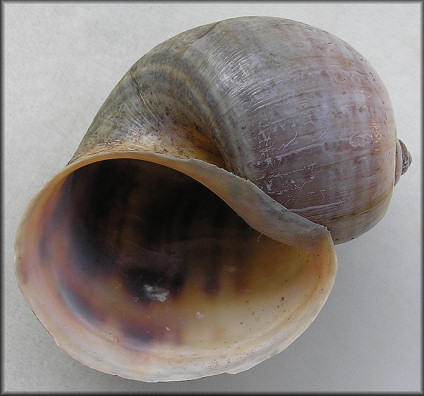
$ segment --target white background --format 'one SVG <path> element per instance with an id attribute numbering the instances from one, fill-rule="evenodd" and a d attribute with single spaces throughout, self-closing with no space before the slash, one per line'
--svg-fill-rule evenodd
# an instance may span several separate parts
<path id="1" fill-rule="evenodd" d="M 3 378 L 5 391 L 135 391 L 139 392 L 190 391 L 415 391 L 421 388 L 421 291 L 421 156 L 421 102 L 420 48 L 421 3 L 415 3 L 234 3 L 56 3 L 3 3 L 4 41 L 4 216 L 3 220 L 4 336 Z M 246 372 L 236 375 L 225 374 L 192 381 L 150 384 L 118 378 L 87 368 L 60 350 L 30 310 L 20 293 L 15 279 L 13 244 L 18 223 L 29 200 L 71 157 L 100 106 L 115 85 L 134 62 L 155 45 L 189 28 L 227 18 L 246 15 L 269 15 L 297 20 L 326 30 L 348 42 L 370 61 L 386 85 L 394 108 L 399 136 L 409 148 L 413 158 L 412 166 L 396 185 L 389 210 L 381 222 L 369 232 L 353 241 L 336 247 L 339 269 L 334 287 L 326 304 L 316 320 L 288 349 Z"/>

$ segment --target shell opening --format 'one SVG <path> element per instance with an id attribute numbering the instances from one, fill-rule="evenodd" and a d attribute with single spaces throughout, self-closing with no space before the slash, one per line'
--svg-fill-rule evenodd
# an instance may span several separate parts
<path id="1" fill-rule="evenodd" d="M 312 252 L 280 243 L 254 230 L 209 189 L 186 175 L 164 166 L 134 159 L 114 159 L 88 164 L 52 184 L 33 204 L 20 228 L 17 249 L 17 272 L 21 289 L 34 311 L 59 345 L 71 355 L 91 367 L 125 377 L 150 381 L 182 380 L 226 371 L 237 372 L 254 365 L 283 349 L 302 333 L 318 313 L 329 292 L 327 266 L 333 259 L 333 253 L 325 249 Z"/>

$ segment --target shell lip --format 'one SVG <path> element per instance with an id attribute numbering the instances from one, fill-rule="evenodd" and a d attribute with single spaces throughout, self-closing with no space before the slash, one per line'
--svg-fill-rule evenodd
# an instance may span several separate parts
<path id="1" fill-rule="evenodd" d="M 37 196 L 52 183 L 62 180 L 71 173 L 82 167 L 98 161 L 117 159 L 133 159 L 142 160 L 165 166 L 185 174 L 203 184 L 211 190 L 222 199 L 246 221 L 251 227 L 264 234 L 283 243 L 312 251 L 320 244 L 323 238 L 331 237 L 327 227 L 312 221 L 286 208 L 260 189 L 253 183 L 248 180 L 217 166 L 195 158 L 178 157 L 136 149 L 113 149 L 107 148 L 104 150 L 88 153 L 73 159 L 44 186 Z M 252 224 L 247 217 L 251 216 L 258 217 L 258 213 L 255 214 L 255 209 L 264 205 L 268 208 L 267 212 L 261 212 L 260 216 L 266 216 L 268 223 L 262 222 L 258 229 L 258 224 Z M 276 232 L 272 230 L 275 219 L 280 222 L 286 222 L 285 227 L 280 229 Z M 235 207 L 242 200 L 249 201 L 240 207 Z M 31 204 L 29 204 L 23 217 L 25 216 Z M 230 195 L 229 200 L 224 197 Z M 206 178 L 202 175 L 206 173 Z"/>
<path id="2" fill-rule="evenodd" d="M 216 373 L 213 369 L 208 373 L 204 371 L 179 372 L 169 376 L 165 373 L 161 373 L 159 377 L 137 371 L 132 371 L 127 368 L 123 370 L 112 364 L 108 365 L 101 361 L 95 352 L 81 354 L 76 345 L 68 343 L 61 334 L 57 335 L 58 328 L 50 318 L 48 313 L 24 287 L 19 286 L 22 293 L 36 316 L 54 339 L 57 345 L 75 359 L 92 368 L 126 378 L 141 380 L 149 382 L 186 380 L 225 372 L 236 373 L 247 369 L 259 363 L 284 349 L 299 336 L 310 324 L 315 318 L 326 301 L 334 283 L 337 267 L 337 262 L 331 237 L 327 229 L 290 212 L 289 217 L 293 215 L 295 220 L 300 220 L 300 225 L 294 221 L 293 229 L 298 231 L 300 236 L 316 235 L 316 241 L 308 247 L 312 250 L 321 249 L 329 258 L 328 262 L 321 264 L 323 272 L 317 280 L 317 288 L 313 293 L 314 298 L 308 300 L 306 309 L 307 313 L 299 312 L 299 318 L 288 326 L 289 330 L 284 332 L 285 338 L 277 340 L 267 338 L 267 332 L 258 336 L 262 340 L 257 355 L 253 358 L 249 352 L 244 358 L 236 359 L 230 367 L 226 368 L 221 366 Z M 207 164 L 202 161 L 193 159 L 178 159 L 159 154 L 154 154 L 131 150 L 124 152 L 101 152 L 81 158 L 71 163 L 54 176 L 33 199 L 28 206 L 18 229 L 15 243 L 17 280 L 21 277 L 18 270 L 19 260 L 19 246 L 18 242 L 25 220 L 31 211 L 37 200 L 46 190 L 60 184 L 69 174 L 86 165 L 103 160 L 129 158 L 140 159 L 168 166 L 170 160 L 183 173 L 189 174 L 191 166 L 198 167 L 198 170 L 206 169 L 211 171 L 211 177 L 222 177 L 217 184 L 217 191 L 219 196 L 221 184 L 225 186 L 226 180 L 243 180 L 241 189 L 232 192 L 232 194 L 244 196 L 249 193 L 258 194 L 259 199 L 264 199 L 271 204 L 275 202 L 252 183 L 213 165 Z M 272 218 L 273 210 L 280 210 L 280 208 L 273 207 L 270 213 L 265 213 Z M 307 230 L 303 233 L 299 230 L 306 225 Z M 270 230 L 266 229 L 267 233 L 275 237 Z M 247 208 L 237 207 L 243 212 Z M 199 179 L 200 184 L 206 181 Z M 283 217 L 288 213 L 282 212 Z M 290 336 L 286 337 L 289 331 Z M 230 200 L 235 197 L 231 196 Z"/>

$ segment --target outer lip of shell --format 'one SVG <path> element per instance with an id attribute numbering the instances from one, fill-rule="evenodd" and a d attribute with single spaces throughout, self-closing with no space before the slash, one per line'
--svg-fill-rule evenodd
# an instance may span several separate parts
<path id="1" fill-rule="evenodd" d="M 188 350 L 176 348 L 175 353 L 167 346 L 161 347 L 159 342 L 157 349 L 125 347 L 122 336 L 113 330 L 111 338 L 102 336 L 101 326 L 97 329 L 83 320 L 77 320 L 72 313 L 55 294 L 59 292 L 57 285 L 46 280 L 42 266 L 38 267 L 33 263 L 24 263 L 25 252 L 28 248 L 28 240 L 34 237 L 26 231 L 26 227 L 31 227 L 33 211 L 49 197 L 42 195 L 67 174 L 84 165 L 83 160 L 64 169 L 30 204 L 18 232 L 16 248 L 18 278 L 22 292 L 33 310 L 59 346 L 76 359 L 93 368 L 128 378 L 146 381 L 169 381 L 189 379 L 226 372 L 235 373 L 246 369 L 283 350 L 306 329 L 316 316 L 323 305 L 333 285 L 337 264 L 331 239 L 326 229 L 289 212 L 287 214 L 292 220 L 291 231 L 298 229 L 298 238 L 308 240 L 308 232 L 311 237 L 308 248 L 314 252 L 311 266 L 298 263 L 300 268 L 304 268 L 303 275 L 293 278 L 293 287 L 283 289 L 286 293 L 284 302 L 286 309 L 293 313 L 288 318 L 283 316 L 267 329 L 252 333 L 253 340 L 240 341 L 229 349 L 224 349 L 226 357 L 229 350 L 229 357 L 222 359 L 207 348 L 202 348 L 195 353 L 196 357 Z M 149 159 L 169 165 L 173 163 L 180 171 L 191 172 L 203 182 L 207 179 L 203 171 L 211 170 L 210 179 L 217 181 L 212 187 L 219 194 L 230 193 L 224 198 L 244 216 L 256 210 L 248 206 L 255 202 L 255 194 L 264 195 L 266 200 L 271 199 L 250 182 L 241 179 L 242 183 L 236 187 L 225 187 L 231 180 L 240 178 L 213 165 L 206 164 L 197 160 L 178 160 L 150 154 L 134 153 L 116 153 L 115 158 L 129 157 Z M 276 212 L 282 225 L 285 211 L 271 205 L 266 214 L 268 220 L 275 219 Z M 206 320 L 203 316 L 208 313 L 200 308 L 194 312 L 193 320 L 199 323 Z M 86 164 L 97 160 L 114 157 L 111 153 L 91 157 L 85 160 Z M 262 225 L 265 234 L 279 233 L 265 220 Z M 237 203 L 239 197 L 246 194 L 254 200 L 247 205 Z M 267 318 L 266 314 L 260 321 L 251 323 L 257 325 Z M 40 289 L 51 297 L 40 296 Z M 161 356 L 166 356 L 170 363 L 165 362 Z M 115 343 L 114 338 L 122 340 L 119 344 Z M 296 219 L 302 223 L 305 228 L 296 223 Z M 248 319 L 256 317 L 249 312 Z M 259 217 L 252 222 L 262 222 Z M 150 363 L 145 365 L 146 355 Z M 278 296 L 280 305 L 282 296 Z M 236 316 L 233 310 L 231 316 Z"/>

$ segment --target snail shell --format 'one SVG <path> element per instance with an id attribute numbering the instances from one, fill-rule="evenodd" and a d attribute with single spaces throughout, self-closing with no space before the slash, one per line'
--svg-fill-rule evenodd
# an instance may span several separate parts
<path id="1" fill-rule="evenodd" d="M 164 381 L 189 379 L 226 372 L 235 373 L 246 369 L 283 350 L 309 326 L 325 303 L 333 284 L 337 266 L 333 243 L 340 243 L 356 237 L 374 226 L 385 214 L 394 185 L 410 164 L 410 154 L 397 138 L 393 112 L 386 89 L 369 63 L 346 43 L 328 33 L 298 22 L 270 17 L 245 17 L 227 20 L 189 30 L 155 47 L 127 72 L 103 104 L 70 162 L 51 180 L 29 204 L 18 230 L 15 247 L 17 275 L 20 289 L 34 312 L 61 348 L 86 365 L 105 372 L 143 381 Z"/>

